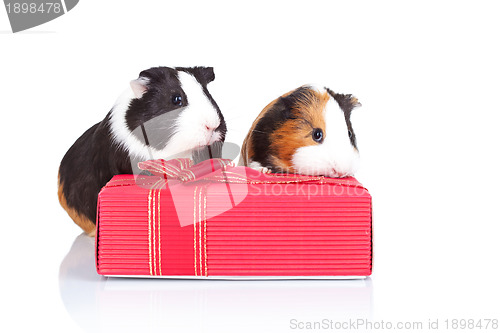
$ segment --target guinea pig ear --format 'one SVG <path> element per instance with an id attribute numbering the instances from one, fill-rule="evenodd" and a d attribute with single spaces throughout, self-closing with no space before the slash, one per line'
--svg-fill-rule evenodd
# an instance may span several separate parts
<path id="1" fill-rule="evenodd" d="M 149 79 L 148 79 L 144 77 L 139 77 L 139 78 L 130 82 L 130 85 L 135 96 L 135 98 L 141 98 L 148 88 L 147 85 L 149 83 Z"/>
<path id="2" fill-rule="evenodd" d="M 207 84 L 211 82 L 215 79 L 215 76 L 213 67 L 195 67 L 195 71 L 197 71 L 199 76 L 202 81 L 202 83 L 206 85 Z"/>
<path id="3" fill-rule="evenodd" d="M 330 95 L 334 98 L 343 110 L 350 111 L 357 107 L 358 107 L 362 106 L 358 99 L 350 94 L 342 94 L 333 92 L 332 90 L 326 87 L 325 88 Z"/>

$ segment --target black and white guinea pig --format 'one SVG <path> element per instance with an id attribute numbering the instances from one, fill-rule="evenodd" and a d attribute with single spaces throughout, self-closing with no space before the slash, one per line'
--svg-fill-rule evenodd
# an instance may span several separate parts
<path id="1" fill-rule="evenodd" d="M 356 98 L 350 95 L 336 93 L 326 87 L 321 89 L 308 86 L 302 86 L 278 98 L 265 107 L 254 122 L 242 145 L 240 164 L 266 172 L 283 173 L 296 173 L 306 175 L 321 175 L 331 177 L 344 177 L 353 175 L 359 166 L 359 155 L 356 142 L 356 138 L 350 120 L 351 111 L 360 104 Z"/>
<path id="2" fill-rule="evenodd" d="M 138 161 L 150 159 L 180 157 L 192 157 L 195 152 L 211 145 L 221 144 L 225 140 L 226 126 L 222 113 L 207 89 L 207 84 L 214 80 L 215 75 L 212 67 L 175 68 L 155 67 L 141 72 L 138 79 L 131 81 L 130 85 L 118 99 L 111 110 L 102 121 L 96 124 L 79 137 L 62 159 L 59 169 L 58 182 L 58 195 L 60 203 L 74 221 L 89 235 L 94 235 L 98 192 L 116 174 L 132 174 Z"/>

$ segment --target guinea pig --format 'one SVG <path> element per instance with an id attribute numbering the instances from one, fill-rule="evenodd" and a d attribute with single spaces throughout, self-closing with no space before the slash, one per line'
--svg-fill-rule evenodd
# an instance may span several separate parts
<path id="1" fill-rule="evenodd" d="M 326 87 L 321 89 L 308 86 L 302 86 L 274 100 L 264 108 L 254 122 L 242 145 L 240 164 L 265 172 L 282 173 L 295 173 L 314 176 L 321 175 L 331 177 L 344 177 L 353 175 L 359 166 L 359 154 L 356 142 L 356 138 L 350 120 L 351 111 L 360 104 L 356 98 L 351 95 L 336 93 Z"/>
<path id="2" fill-rule="evenodd" d="M 93 126 L 80 136 L 63 157 L 59 168 L 58 181 L 58 195 L 60 203 L 74 221 L 78 225 L 90 236 L 94 236 L 98 194 L 100 190 L 115 174 L 132 174 L 139 161 L 151 159 L 179 157 L 191 157 L 204 147 L 224 142 L 227 129 L 224 118 L 218 106 L 207 89 L 207 85 L 216 78 L 212 67 L 181 68 L 155 67 L 141 72 L 138 78 L 132 81 L 103 120 Z"/>

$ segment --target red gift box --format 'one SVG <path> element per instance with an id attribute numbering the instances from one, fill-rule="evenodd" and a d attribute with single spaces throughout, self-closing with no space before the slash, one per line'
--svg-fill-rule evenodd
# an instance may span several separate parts
<path id="1" fill-rule="evenodd" d="M 192 278 L 316 278 L 365 277 L 372 273 L 371 195 L 355 178 L 334 178 L 278 174 L 265 174 L 246 167 L 235 167 L 228 160 L 213 159 L 193 166 L 190 159 L 178 159 L 169 161 L 157 160 L 140 163 L 140 168 L 155 175 L 119 175 L 112 178 L 99 194 L 96 239 L 96 265 L 98 274 L 110 276 L 134 276 Z"/>

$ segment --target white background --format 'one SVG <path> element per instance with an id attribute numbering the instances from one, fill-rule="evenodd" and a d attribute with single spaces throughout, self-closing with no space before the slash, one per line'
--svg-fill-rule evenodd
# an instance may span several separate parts
<path id="1" fill-rule="evenodd" d="M 500 319 L 500 271 L 499 152 L 500 35 L 499 5 L 494 1 L 246 1 L 201 1 L 81 1 L 73 10 L 58 19 L 20 34 L 12 34 L 5 11 L 0 9 L 0 94 L 3 191 L 1 258 L 1 324 L 10 331 L 114 331 L 281 332 L 310 331 L 291 328 L 290 320 L 311 321 L 367 318 L 374 321 L 423 321 L 425 329 L 429 319 L 438 319 L 443 332 L 445 319 Z M 226 140 L 240 144 L 253 119 L 268 102 L 299 85 L 314 82 L 357 96 L 363 105 L 352 116 L 362 158 L 362 167 L 357 177 L 373 194 L 375 258 L 373 277 L 365 281 L 277 282 L 244 282 L 109 280 L 96 276 L 92 259 L 92 240 L 81 233 L 57 202 L 57 168 L 65 152 L 86 129 L 103 118 L 126 85 L 144 68 L 159 65 L 173 66 L 214 65 L 217 79 L 208 87 L 228 120 L 229 134 Z"/>

